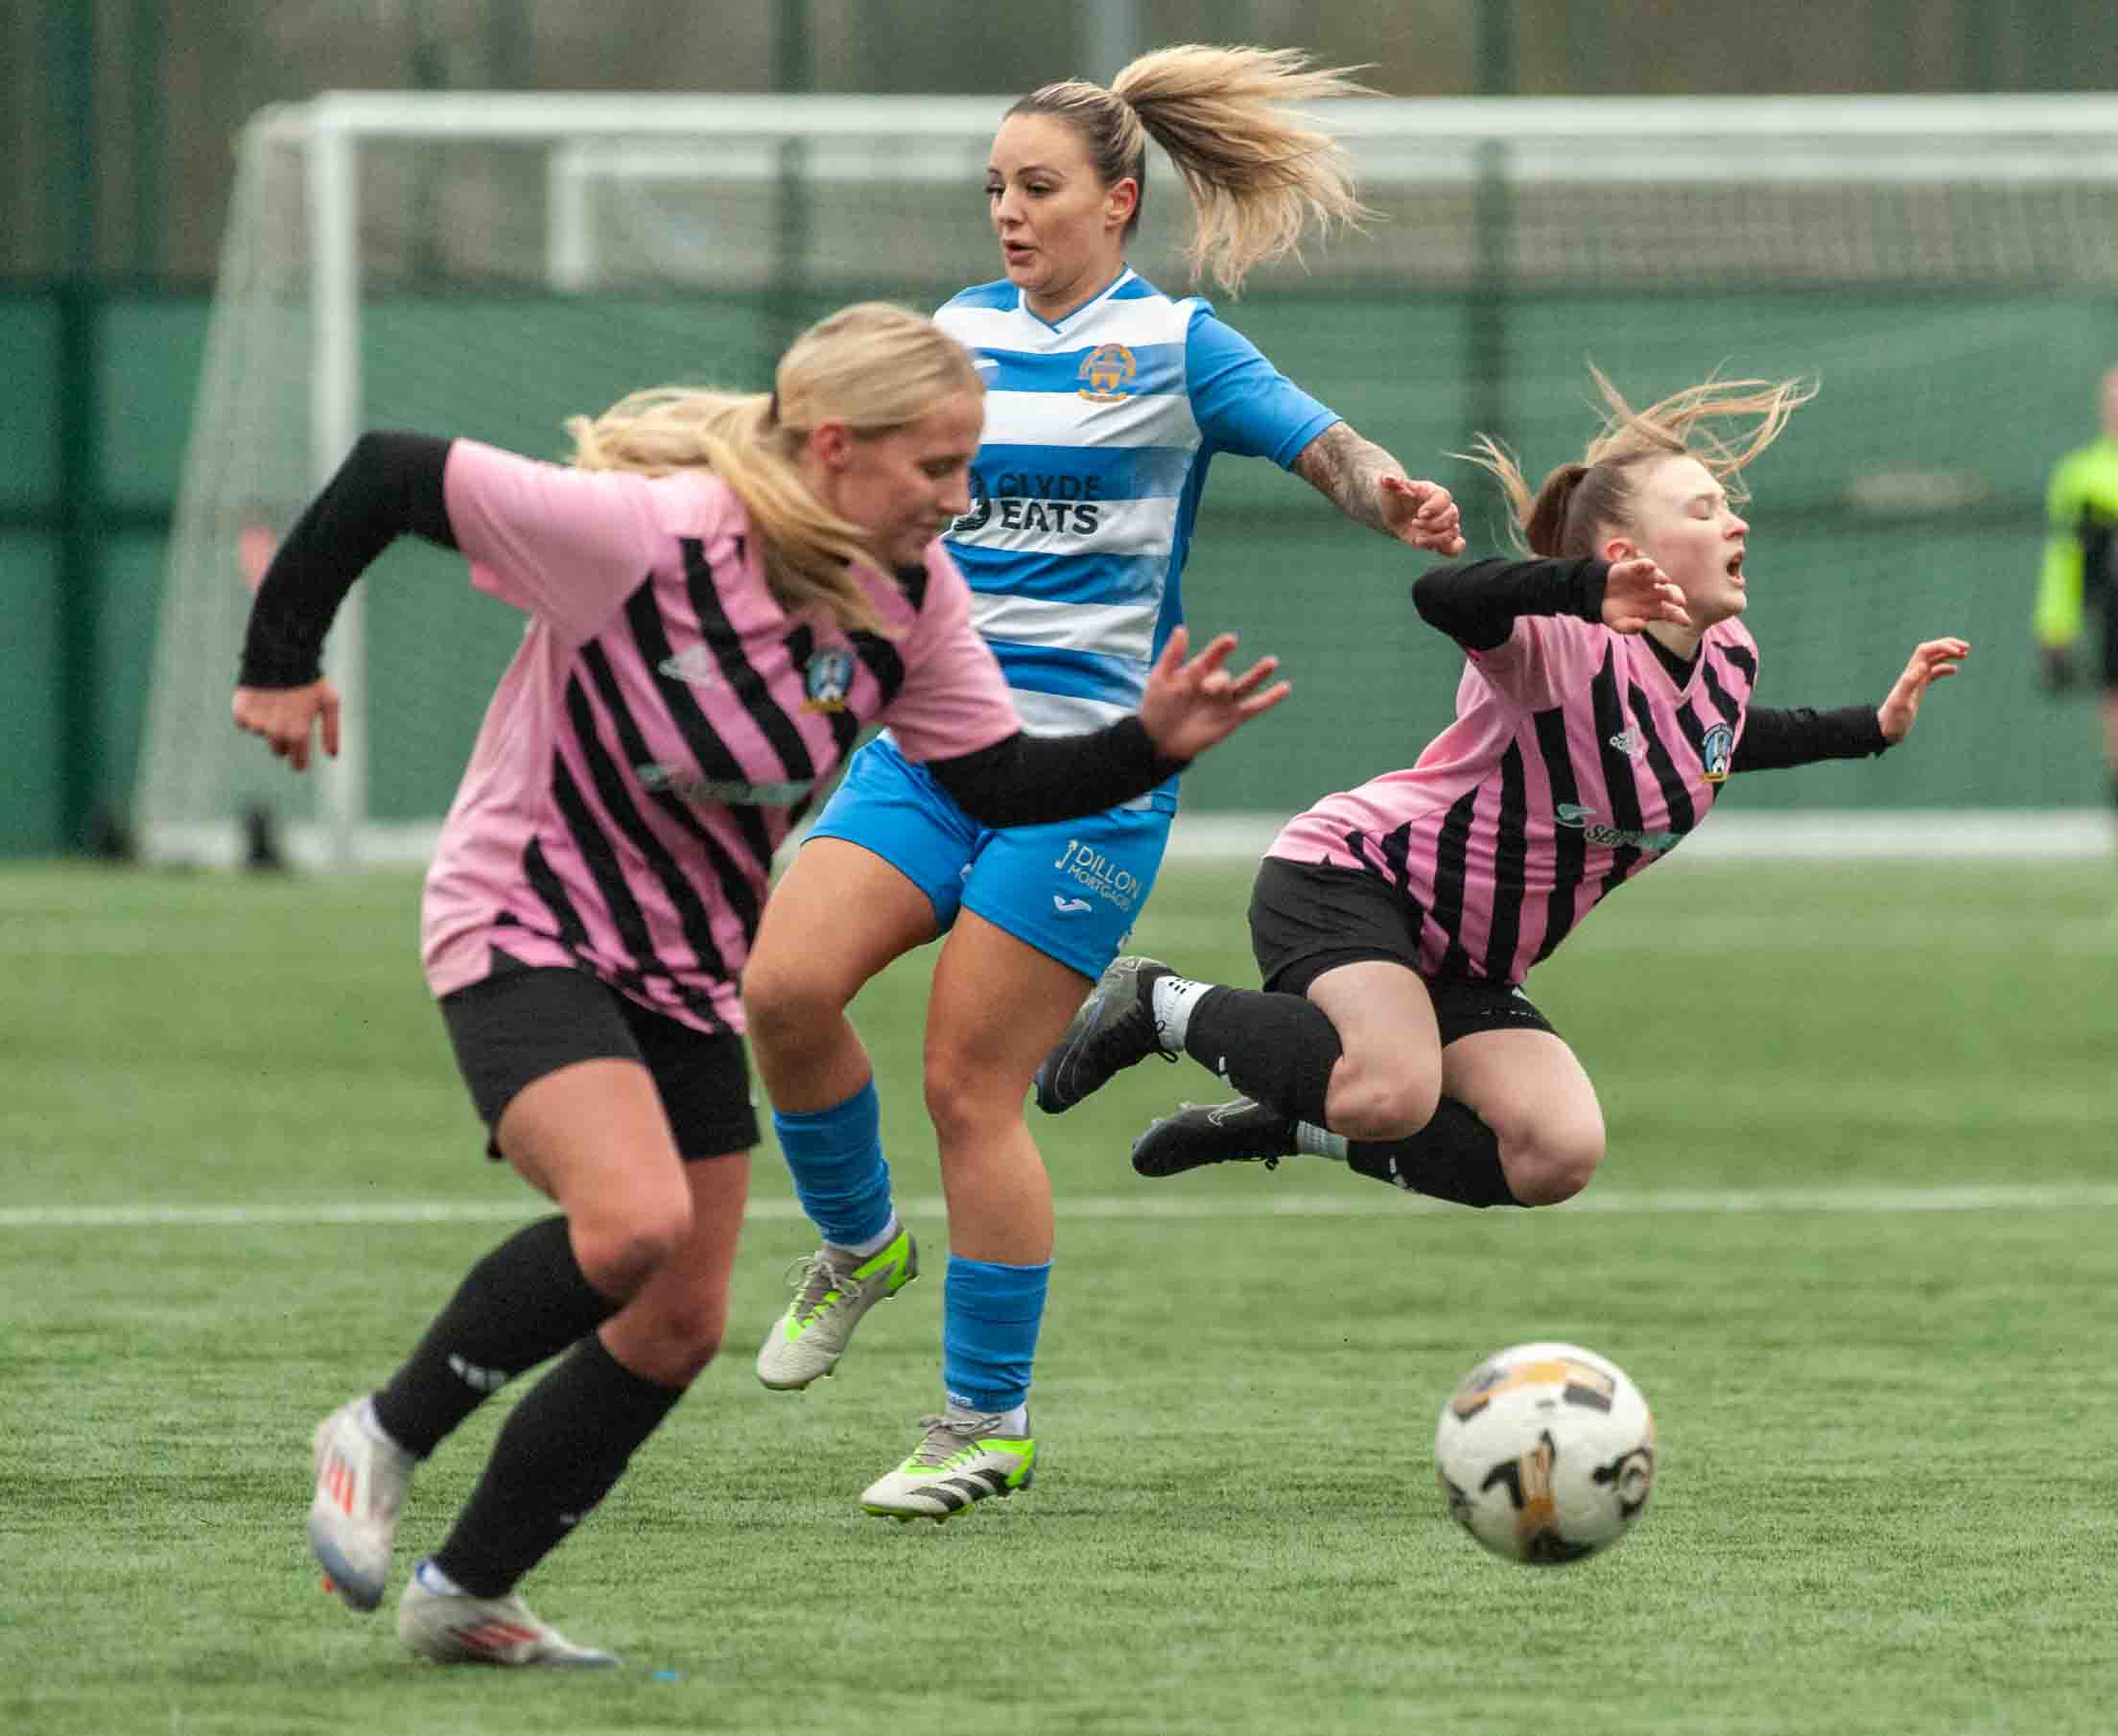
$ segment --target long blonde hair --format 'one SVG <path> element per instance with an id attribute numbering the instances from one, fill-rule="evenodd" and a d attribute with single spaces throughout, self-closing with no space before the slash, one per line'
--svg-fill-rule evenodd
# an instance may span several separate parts
<path id="1" fill-rule="evenodd" d="M 1371 217 L 1356 197 L 1350 160 L 1338 143 L 1283 105 L 1330 97 L 1377 94 L 1346 76 L 1358 68 L 1318 69 L 1302 51 L 1186 44 L 1142 55 L 1120 71 L 1108 88 L 1078 80 L 1047 84 L 1016 102 L 1007 114 L 1047 114 L 1066 120 L 1081 132 L 1093 166 L 1105 187 L 1131 176 L 1144 200 L 1147 136 L 1163 146 L 1191 197 L 1196 225 L 1186 257 L 1194 275 L 1212 274 L 1234 295 L 1254 265 L 1285 256 L 1300 257 L 1299 243 L 1312 221 L 1323 235 Z M 1131 236 L 1141 217 L 1138 204 L 1124 233 Z"/>
<path id="2" fill-rule="evenodd" d="M 1602 529 L 1631 528 L 1634 471 L 1646 460 L 1670 456 L 1695 457 L 1723 485 L 1733 502 L 1747 498 L 1739 474 L 1780 434 L 1794 411 L 1816 394 L 1815 380 L 1709 379 L 1636 411 L 1592 363 L 1588 370 L 1604 401 L 1604 419 L 1579 460 L 1558 466 L 1532 491 L 1513 452 L 1486 434 L 1477 434 L 1471 453 L 1450 455 L 1476 464 L 1497 479 L 1511 504 L 1513 541 L 1537 555 L 1569 558 L 1591 556 Z M 1749 427 L 1726 437 L 1710 424 L 1748 418 Z"/>
<path id="3" fill-rule="evenodd" d="M 832 511 L 811 487 L 798 463 L 810 433 L 826 420 L 843 421 L 858 438 L 882 436 L 918 420 L 953 391 L 983 396 L 984 384 L 962 346 L 919 314 L 890 304 L 872 302 L 852 305 L 817 322 L 796 339 L 778 362 L 774 392 L 742 394 L 712 387 L 664 387 L 631 393 L 596 417 L 575 416 L 564 425 L 576 443 L 572 461 L 577 468 L 665 475 L 691 468 L 710 469 L 741 499 L 756 536 L 768 590 L 788 613 L 823 612 L 846 631 L 882 631 L 882 623 L 854 567 L 888 572 L 888 565 L 868 544 L 869 531 Z"/>

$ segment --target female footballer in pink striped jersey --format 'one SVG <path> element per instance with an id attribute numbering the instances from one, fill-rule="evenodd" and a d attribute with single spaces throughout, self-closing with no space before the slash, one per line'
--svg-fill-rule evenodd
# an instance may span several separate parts
<path id="1" fill-rule="evenodd" d="M 1142 957 L 1116 960 L 1037 1075 L 1040 1105 L 1056 1114 L 1146 1055 L 1188 1053 L 1237 1086 L 1241 1099 L 1163 1117 L 1135 1142 L 1135 1168 L 1161 1177 L 1215 1161 L 1315 1153 L 1399 1186 L 1472 1206 L 1554 1204 L 1585 1187 L 1605 1151 L 1601 1106 L 1578 1060 L 1518 986 L 1607 894 L 1672 850 L 1702 821 L 1730 773 L 1880 753 L 1909 733 L 1928 686 L 1954 672 L 1970 647 L 1953 637 L 1921 643 L 1882 705 L 1821 714 L 1752 706 L 1759 651 L 1743 622 L 1748 528 L 1730 490 L 1813 389 L 1796 382 L 1708 381 L 1636 411 L 1597 373 L 1609 413 L 1581 461 L 1556 469 L 1533 494 L 1510 454 L 1482 436 L 1473 458 L 1502 482 L 1531 559 L 1476 561 L 1423 575 L 1413 589 L 1420 614 L 1465 648 L 1456 718 L 1409 767 L 1327 798 L 1284 826 L 1256 878 L 1250 919 L 1262 993 L 1195 982 Z M 1732 418 L 1745 431 L 1730 442 L 1711 431 Z"/>
<path id="2" fill-rule="evenodd" d="M 634 395 L 595 420 L 576 419 L 574 465 L 545 465 L 477 444 L 408 434 L 366 435 L 271 557 L 249 620 L 234 717 L 303 770 L 318 725 L 336 752 L 338 695 L 318 671 L 324 632 L 349 586 L 398 533 L 411 532 L 467 555 L 475 585 L 528 614 L 528 632 L 490 706 L 426 883 L 423 957 L 459 1064 L 497 1155 L 560 1208 L 485 1255 L 385 1386 L 338 1409 L 317 1428 L 309 1539 L 335 1590 L 364 1611 L 385 1595 L 400 1510 L 418 1464 L 508 1378 L 567 1352 L 513 1410 L 448 1537 L 405 1586 L 396 1628 L 411 1652 L 437 1661 L 580 1667 L 617 1662 L 539 1620 L 513 1588 L 596 1506 L 719 1347 L 756 1129 L 742 1047 L 739 977 L 764 905 L 773 850 L 866 725 L 879 721 L 982 824 L 1005 825 L 1095 812 L 1161 785 L 1178 765 L 1283 696 L 1268 661 L 1231 676 L 1226 637 L 1185 665 L 1181 642 L 1159 661 L 1138 713 L 1094 733 L 1027 738 L 938 530 L 969 506 L 967 474 L 983 424 L 983 387 L 964 349 L 920 316 L 870 303 L 825 319 L 788 349 L 770 397 L 671 390 Z"/>

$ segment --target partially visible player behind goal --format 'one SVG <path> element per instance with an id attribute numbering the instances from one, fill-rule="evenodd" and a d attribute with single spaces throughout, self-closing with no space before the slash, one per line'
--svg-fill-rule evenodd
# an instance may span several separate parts
<path id="1" fill-rule="evenodd" d="M 1751 578 L 1749 526 L 1735 508 L 1739 475 L 1808 394 L 1798 382 L 1709 381 L 1636 412 L 1599 374 L 1609 416 L 1580 461 L 1560 466 L 1533 492 L 1510 455 L 1484 439 L 1473 457 L 1503 483 L 1531 559 L 1484 560 L 1429 572 L 1413 588 L 1420 614 L 1465 650 L 1455 720 L 1410 766 L 1324 799 L 1282 831 L 1257 876 L 1249 918 L 1262 993 L 1189 980 L 1151 958 L 1116 960 L 1037 1076 L 1039 1104 L 1062 1112 L 1145 1056 L 1190 1054 L 1246 1094 L 1160 1119 L 1135 1144 L 1135 1169 L 1161 1177 L 1217 1161 L 1318 1154 L 1394 1185 L 1471 1207 L 1556 1204 L 1584 1188 L 1605 1155 L 1605 1120 L 1587 1072 L 1520 985 L 1604 897 L 1676 848 L 1706 816 L 1730 774 L 1880 753 L 1908 735 L 1929 685 L 1953 673 L 1970 647 L 1953 637 L 1919 644 L 1883 702 L 1820 714 L 1753 706 L 1760 653 L 1741 621 Z M 1727 444 L 1713 431 L 1732 418 L 1748 432 Z"/>
<path id="2" fill-rule="evenodd" d="M 560 1360 L 513 1409 L 448 1537 L 403 1589 L 396 1630 L 412 1653 L 440 1662 L 593 1667 L 617 1661 L 542 1622 L 516 1594 L 516 1584 L 595 1508 L 718 1348 L 756 1133 L 738 985 L 759 921 L 774 849 L 866 725 L 888 723 L 905 751 L 988 825 L 1058 819 L 1140 794 L 1284 693 L 1268 659 L 1234 677 L 1225 636 L 1187 665 L 1177 635 L 1133 714 L 1094 733 L 1027 738 L 937 530 L 964 508 L 985 390 L 962 347 L 919 315 L 870 303 L 824 319 L 781 359 L 774 393 L 647 392 L 575 424 L 575 465 L 542 464 L 467 440 L 366 435 L 271 557 L 249 619 L 234 716 L 298 770 L 338 745 L 338 694 L 318 674 L 320 647 L 337 606 L 367 564 L 406 531 L 465 554 L 474 585 L 529 614 L 524 642 L 492 700 L 428 876 L 422 915 L 425 970 L 494 1155 L 559 1208 L 484 1255 L 381 1389 L 349 1400 L 316 1427 L 309 1538 L 336 1591 L 362 1611 L 385 1596 L 401 1509 L 417 1466 L 499 1387 L 553 1356 Z"/>
<path id="3" fill-rule="evenodd" d="M 2104 753 L 2114 805 L 2118 805 L 2118 366 L 2111 367 L 2101 380 L 2101 437 L 2065 455 L 2051 474 L 2047 497 L 2048 533 L 2036 602 L 2034 629 L 2049 692 L 2064 692 L 2083 678 L 2075 647 L 2085 635 L 2090 642 L 2090 675 L 2101 695 Z"/>

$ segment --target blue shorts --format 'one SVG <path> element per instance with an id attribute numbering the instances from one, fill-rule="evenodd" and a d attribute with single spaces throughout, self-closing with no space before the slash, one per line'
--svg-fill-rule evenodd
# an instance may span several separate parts
<path id="1" fill-rule="evenodd" d="M 968 818 L 924 767 L 907 762 L 886 738 L 861 747 L 812 830 L 811 837 L 835 837 L 859 845 L 890 863 L 928 894 L 942 930 L 952 927 L 960 907 L 971 911 L 1035 949 L 1094 979 L 1118 953 L 1151 888 L 1165 848 L 1171 816 L 1156 809 L 1121 809 L 1069 822 L 994 830 Z"/>

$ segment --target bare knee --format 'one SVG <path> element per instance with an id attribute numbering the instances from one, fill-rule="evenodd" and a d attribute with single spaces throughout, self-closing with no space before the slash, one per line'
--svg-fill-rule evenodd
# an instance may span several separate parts
<path id="1" fill-rule="evenodd" d="M 1357 1140 L 1385 1140 L 1408 1137 L 1425 1126 L 1433 1117 L 1440 1100 L 1440 1082 L 1437 1070 L 1396 1064 L 1359 1063 L 1350 1056 L 1342 1058 L 1332 1072 L 1327 1095 L 1327 1119 L 1330 1130 Z"/>
<path id="2" fill-rule="evenodd" d="M 1004 1139 L 1024 1124 L 1024 1102 L 1037 1058 L 1014 1052 L 1019 1045 L 997 1036 L 985 1017 L 968 1018 L 953 1003 L 949 1011 L 930 1011 L 923 1049 L 923 1091 L 925 1105 L 944 1154 Z"/>
<path id="3" fill-rule="evenodd" d="M 576 1259 L 589 1284 L 613 1300 L 629 1300 L 684 1246 L 692 1231 L 692 1209 L 688 1193 L 680 1185 L 663 1196 L 645 1198 L 573 1223 L 571 1236 Z"/>
<path id="4" fill-rule="evenodd" d="M 1516 1137 L 1501 1137 L 1501 1163 L 1511 1193 L 1525 1207 L 1555 1205 L 1572 1197 L 1585 1189 L 1602 1161 L 1606 1147 L 1601 1122 L 1534 1130 Z"/>
<path id="5" fill-rule="evenodd" d="M 809 967 L 804 959 L 795 957 L 782 963 L 753 964 L 743 971 L 742 1000 L 753 1047 L 793 1057 L 834 1031 L 848 998 L 829 976 Z"/>
<path id="6" fill-rule="evenodd" d="M 930 1043 L 925 1056 L 923 1080 L 925 1104 L 939 1141 L 947 1149 L 979 1139 L 1021 1116 L 1023 1096 L 1029 1080 L 1006 1078 L 976 1061 L 959 1048 L 945 1043 Z"/>

